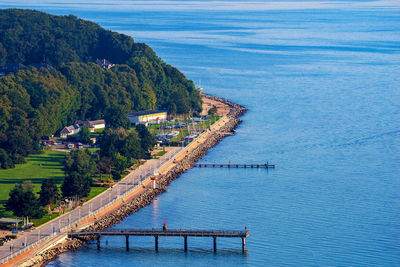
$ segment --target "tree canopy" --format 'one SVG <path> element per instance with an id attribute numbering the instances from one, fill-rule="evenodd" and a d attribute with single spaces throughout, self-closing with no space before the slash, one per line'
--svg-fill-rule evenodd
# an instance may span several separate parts
<path id="1" fill-rule="evenodd" d="M 0 168 L 12 168 L 14 164 L 23 162 L 24 157 L 39 150 L 38 141 L 41 136 L 53 134 L 78 119 L 96 120 L 103 118 L 114 128 L 127 126 L 126 114 L 135 111 L 158 109 L 167 110 L 171 113 L 185 113 L 201 110 L 201 99 L 192 81 L 188 80 L 180 71 L 162 61 L 149 46 L 143 43 L 137 43 L 129 36 L 106 30 L 92 22 L 83 20 L 71 15 L 67 16 L 56 16 L 37 11 L 16 9 L 2 9 L 0 13 L 0 66 L 12 63 L 20 63 L 27 67 L 7 75 L 0 76 Z M 94 63 L 97 59 L 106 59 L 116 65 L 110 69 L 104 69 Z M 53 66 L 40 65 L 36 63 L 45 63 Z"/>
<path id="2" fill-rule="evenodd" d="M 65 175 L 66 175 L 61 189 L 64 197 L 70 197 L 74 196 L 85 197 L 89 194 L 90 190 L 90 186 L 92 182 L 92 176 L 96 170 L 96 165 L 90 154 L 88 150 L 81 149 L 72 150 L 67 156 L 66 154 L 64 169 Z"/>
<path id="3" fill-rule="evenodd" d="M 13 212 L 15 216 L 23 217 L 27 216 L 35 218 L 39 218 L 44 215 L 44 211 L 41 207 L 37 198 L 33 190 L 33 185 L 28 181 L 26 181 L 22 184 L 18 184 L 10 191 L 9 196 L 10 196 L 6 204 L 6 210 L 14 211 Z"/>
<path id="4" fill-rule="evenodd" d="M 39 201 L 42 206 L 55 203 L 59 198 L 59 195 L 58 188 L 54 180 L 55 179 L 44 179 L 41 186 L 41 191 L 39 192 L 40 198 L 39 196 Z"/>

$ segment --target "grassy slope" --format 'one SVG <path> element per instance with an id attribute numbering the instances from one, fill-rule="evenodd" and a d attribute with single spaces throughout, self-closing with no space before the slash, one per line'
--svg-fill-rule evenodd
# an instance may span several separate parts
<path id="1" fill-rule="evenodd" d="M 66 152 L 54 151 L 44 151 L 44 154 L 32 155 L 27 158 L 25 164 L 19 164 L 13 169 L 8 169 L 6 170 L 0 169 L 0 212 L 4 212 L 3 215 L 7 217 L 14 217 L 12 212 L 4 211 L 4 205 L 8 198 L 10 190 L 18 183 L 28 180 L 32 181 L 35 188 L 35 192 L 40 192 L 41 183 L 43 179 L 54 178 L 58 186 L 61 186 L 64 178 L 63 165 L 64 157 Z M 46 222 L 58 216 L 58 214 L 46 215 L 42 218 L 33 220 L 36 226 Z M 94 197 L 107 189 L 103 187 L 92 187 L 89 195 L 86 199 L 90 199 Z"/>
<path id="2" fill-rule="evenodd" d="M 27 158 L 25 164 L 19 164 L 13 169 L 8 169 L 6 170 L 0 169 L 0 209 L 2 210 L 5 203 L 9 197 L 9 193 L 16 183 L 19 183 L 28 180 L 32 181 L 36 192 L 40 191 L 41 183 L 43 179 L 54 178 L 57 184 L 60 186 L 64 178 L 63 163 L 65 152 L 53 151 L 44 151 L 44 154 L 32 155 Z"/>

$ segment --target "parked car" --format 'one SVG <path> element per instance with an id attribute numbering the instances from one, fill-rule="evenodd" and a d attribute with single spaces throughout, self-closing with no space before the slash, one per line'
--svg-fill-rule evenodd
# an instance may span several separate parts
<path id="1" fill-rule="evenodd" d="M 64 146 L 69 149 L 72 149 L 76 146 L 72 143 L 68 143 Z"/>

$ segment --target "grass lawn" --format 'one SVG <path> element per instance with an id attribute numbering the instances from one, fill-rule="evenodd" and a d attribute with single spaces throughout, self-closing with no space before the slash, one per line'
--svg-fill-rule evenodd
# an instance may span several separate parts
<path id="1" fill-rule="evenodd" d="M 87 198 L 86 196 L 86 201 L 91 199 L 108 189 L 108 187 L 91 187 L 91 190 L 88 196 Z"/>
<path id="2" fill-rule="evenodd" d="M 100 148 L 86 148 L 92 153 L 101 151 L 100 150 Z"/>
<path id="3" fill-rule="evenodd" d="M 99 138 L 105 129 L 104 128 L 102 129 L 95 129 L 95 131 L 90 133 L 91 138 L 92 137 Z"/>
<path id="4" fill-rule="evenodd" d="M 159 157 L 160 157 L 167 153 L 167 151 L 161 151 L 159 152 L 154 156 Z"/>
<path id="5" fill-rule="evenodd" d="M 63 164 L 65 152 L 47 150 L 42 154 L 32 155 L 26 158 L 26 164 L 17 164 L 15 168 L 5 170 L 0 168 L 0 210 L 2 210 L 5 203 L 9 197 L 10 190 L 18 183 L 20 183 L 26 180 L 30 180 L 33 184 L 36 192 L 40 191 L 41 183 L 43 179 L 54 178 L 57 184 L 60 185 L 64 179 Z"/>
<path id="6" fill-rule="evenodd" d="M 11 211 L 5 211 L 4 206 L 9 197 L 9 193 L 16 184 L 27 180 L 31 181 L 34 186 L 35 192 L 39 192 L 40 190 L 41 184 L 44 179 L 54 178 L 57 185 L 61 187 L 64 177 L 63 167 L 64 158 L 66 152 L 48 150 L 43 152 L 43 154 L 32 155 L 26 158 L 26 164 L 18 164 L 15 168 L 6 170 L 0 169 L 0 213 L 6 217 L 15 217 Z M 33 219 L 32 221 L 38 226 L 57 217 L 59 214 L 52 214 L 50 215 L 46 214 L 45 216 L 39 219 Z M 88 200 L 93 198 L 107 189 L 107 187 L 92 187 L 89 195 L 86 199 Z"/>
<path id="7" fill-rule="evenodd" d="M 41 218 L 37 219 L 32 219 L 32 221 L 35 225 L 36 227 L 49 221 L 59 216 L 59 214 L 57 213 L 52 213 L 51 215 L 47 214 Z"/>

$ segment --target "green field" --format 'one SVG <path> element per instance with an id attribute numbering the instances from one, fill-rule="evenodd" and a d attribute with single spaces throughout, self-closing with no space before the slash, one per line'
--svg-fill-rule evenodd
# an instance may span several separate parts
<path id="1" fill-rule="evenodd" d="M 0 169 L 0 213 L 7 217 L 14 217 L 11 211 L 4 211 L 4 206 L 9 196 L 10 190 L 18 183 L 28 180 L 32 182 L 36 193 L 40 191 L 41 184 L 43 179 L 54 178 L 58 186 L 61 186 L 64 178 L 63 163 L 66 152 L 55 151 L 47 150 L 42 153 L 44 154 L 32 155 L 26 158 L 26 164 L 18 164 L 15 168 L 6 170 Z M 98 187 L 94 186 L 86 199 L 89 200 L 107 189 L 106 187 Z M 58 214 L 54 214 L 50 215 L 46 214 L 43 218 L 33 220 L 36 226 L 44 223 L 58 216 Z"/>
<path id="2" fill-rule="evenodd" d="M 15 184 L 28 180 L 32 182 L 35 188 L 35 191 L 38 192 L 43 179 L 54 178 L 57 184 L 61 184 L 64 178 L 63 164 L 64 160 L 65 152 L 47 150 L 42 153 L 44 154 L 32 155 L 26 158 L 26 164 L 17 164 L 14 169 L 8 169 L 6 170 L 0 169 L 0 203 L 1 207 L 8 200 L 8 194 Z"/>
<path id="3" fill-rule="evenodd" d="M 89 195 L 84 199 L 89 200 L 91 199 L 108 189 L 107 187 L 101 187 L 95 186 L 97 187 L 91 187 L 91 189 Z"/>

